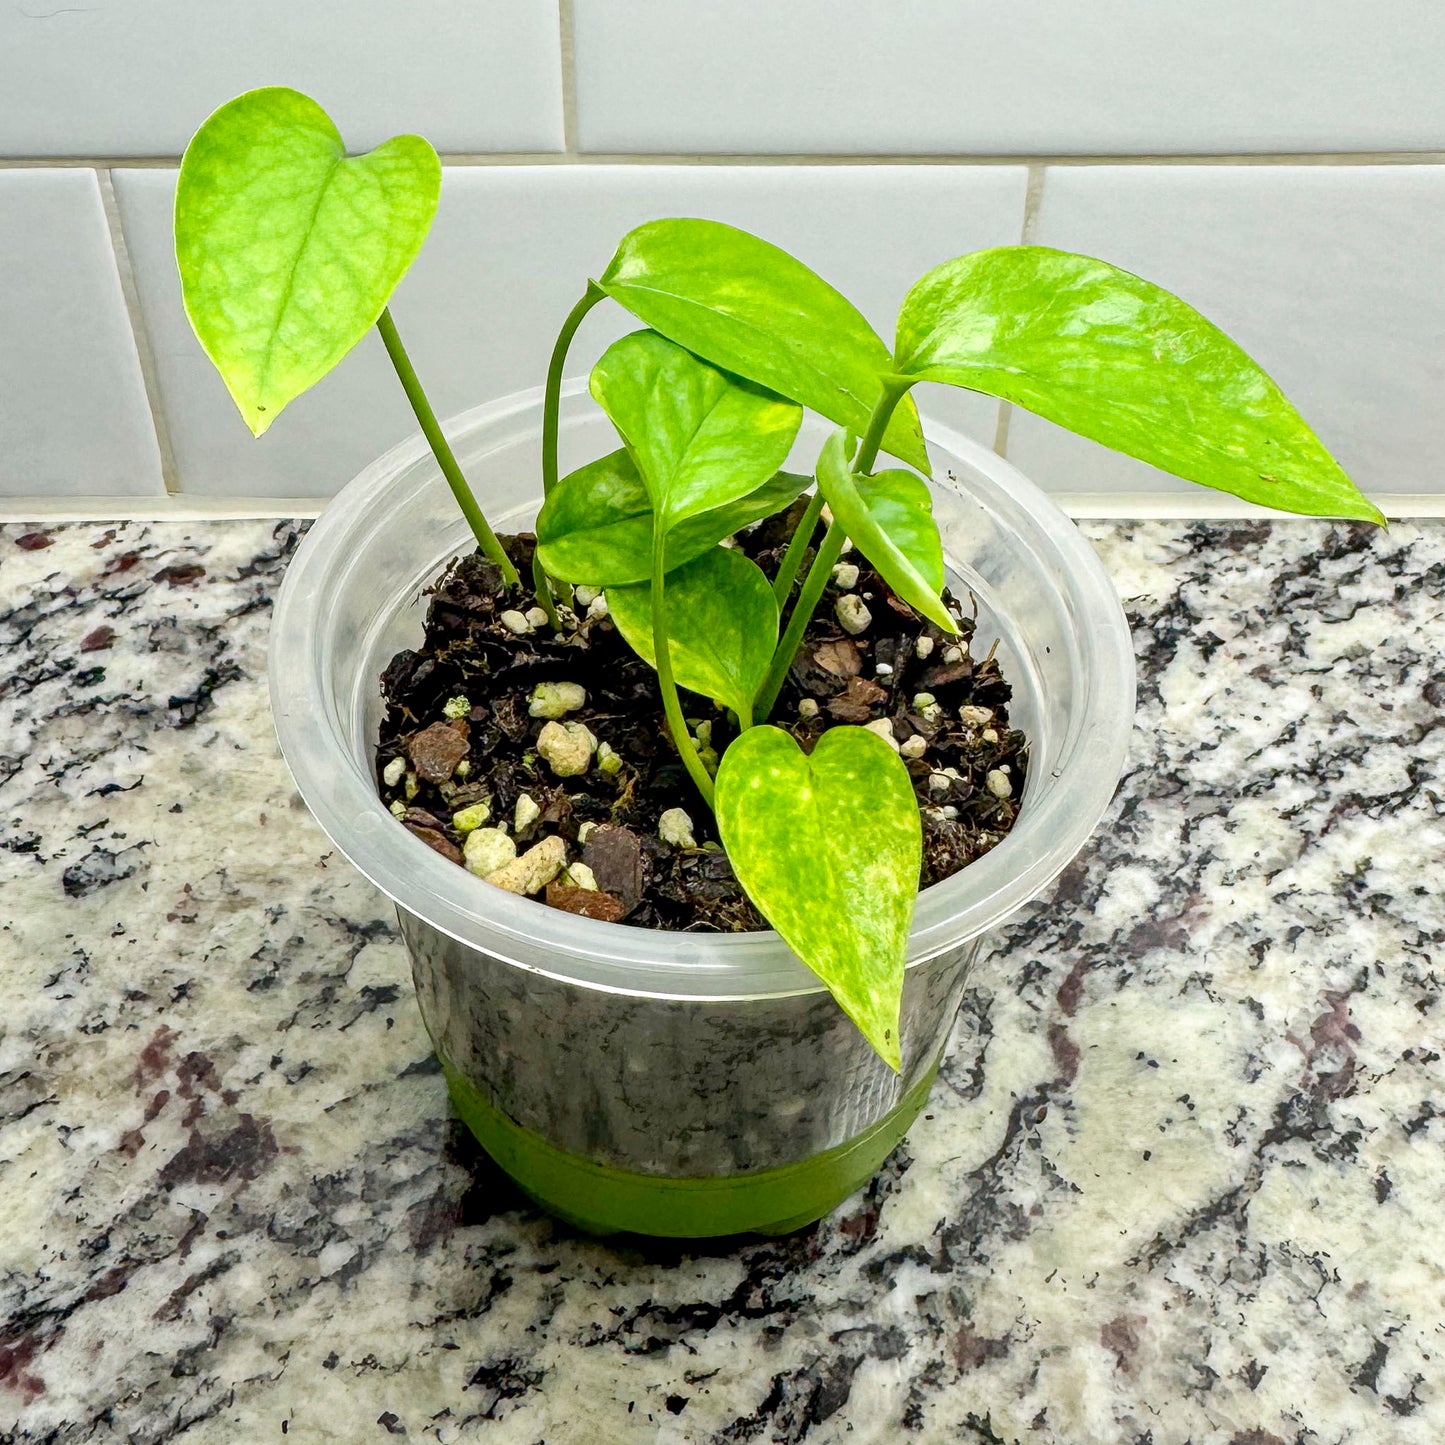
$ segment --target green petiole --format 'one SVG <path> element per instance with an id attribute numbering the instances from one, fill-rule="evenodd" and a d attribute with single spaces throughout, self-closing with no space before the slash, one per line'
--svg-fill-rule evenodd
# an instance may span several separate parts
<path id="1" fill-rule="evenodd" d="M 754 716 L 766 720 L 770 714 L 833 568 L 841 555 L 845 536 L 836 522 L 831 522 L 806 575 L 801 592 L 755 699 Z M 865 473 L 875 460 L 891 415 L 915 379 L 896 376 L 885 378 L 870 417 L 853 469 Z M 780 608 L 791 590 L 796 571 L 824 505 L 821 490 L 814 495 L 787 548 L 774 585 Z"/>
<path id="2" fill-rule="evenodd" d="M 773 656 L 757 695 L 754 708 L 755 717 L 765 720 L 769 717 L 813 613 L 817 606 L 832 570 L 841 555 L 845 538 L 842 528 L 836 523 L 830 523 L 805 578 L 800 595 L 789 618 L 786 629 Z"/>
<path id="3" fill-rule="evenodd" d="M 824 507 L 824 501 L 821 492 L 815 492 L 798 523 L 786 549 L 773 584 L 774 593 L 780 612 L 785 606 L 794 584 L 804 556 Z"/>
<path id="4" fill-rule="evenodd" d="M 519 574 L 488 524 L 475 499 L 429 402 L 398 334 L 388 308 L 384 308 L 376 323 L 389 357 L 435 458 L 483 553 L 500 568 L 507 585 L 518 585 Z"/>
<path id="5" fill-rule="evenodd" d="M 571 342 L 584 317 L 606 295 L 590 280 L 584 295 L 568 314 L 556 339 L 549 363 L 544 392 L 542 431 L 542 473 L 544 498 L 558 481 L 558 444 L 561 380 Z M 534 554 L 532 566 L 534 591 L 554 630 L 559 626 L 550 582 L 538 556 Z"/>

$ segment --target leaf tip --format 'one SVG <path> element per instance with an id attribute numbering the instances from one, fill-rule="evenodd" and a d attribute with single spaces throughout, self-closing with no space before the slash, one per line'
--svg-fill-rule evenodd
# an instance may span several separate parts
<path id="1" fill-rule="evenodd" d="M 244 421 L 255 438 L 261 437 L 268 429 L 277 413 L 269 411 L 263 405 L 246 403 L 237 399 L 236 403 Z"/>

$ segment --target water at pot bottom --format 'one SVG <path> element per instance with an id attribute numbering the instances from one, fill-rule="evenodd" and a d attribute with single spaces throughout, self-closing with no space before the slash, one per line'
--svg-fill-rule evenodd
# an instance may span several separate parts
<path id="1" fill-rule="evenodd" d="M 608 992 L 517 968 L 460 943 L 399 909 L 422 1013 L 446 1073 L 454 1107 L 488 1153 L 539 1204 L 587 1230 L 695 1238 L 746 1232 L 775 1233 L 800 1227 L 828 1212 L 868 1180 L 902 1137 L 925 1101 L 979 944 L 976 940 L 908 971 L 902 1014 L 903 1073 L 887 1071 L 826 991 L 746 1000 L 669 999 Z"/>

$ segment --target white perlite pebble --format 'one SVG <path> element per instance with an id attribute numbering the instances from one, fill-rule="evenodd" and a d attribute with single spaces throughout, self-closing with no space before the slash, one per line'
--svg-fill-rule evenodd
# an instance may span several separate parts
<path id="1" fill-rule="evenodd" d="M 605 776 L 612 777 L 617 775 L 623 767 L 623 759 L 612 747 L 609 743 L 604 740 L 598 744 L 597 763 L 600 772 Z"/>
<path id="2" fill-rule="evenodd" d="M 963 661 L 967 651 L 962 645 L 954 644 L 945 648 L 941 658 L 945 664 L 957 663 Z"/>
<path id="3" fill-rule="evenodd" d="M 820 710 L 818 702 L 811 698 L 803 698 L 798 705 L 798 716 L 804 720 L 812 720 L 818 717 Z"/>
<path id="4" fill-rule="evenodd" d="M 593 822 L 590 821 L 580 824 L 577 830 L 577 841 L 579 845 L 584 844 L 588 838 L 598 825 Z"/>
<path id="5" fill-rule="evenodd" d="M 921 758 L 927 750 L 927 739 L 920 734 L 915 734 L 904 741 L 899 748 L 900 753 L 903 757 L 913 759 Z"/>
<path id="6" fill-rule="evenodd" d="M 586 690 L 578 684 L 570 682 L 544 682 L 537 685 L 530 694 L 528 711 L 530 716 L 536 718 L 557 719 L 585 705 L 587 698 Z"/>
<path id="7" fill-rule="evenodd" d="M 390 810 L 393 815 L 398 818 L 403 818 L 408 810 L 406 804 L 399 799 L 394 801 L 390 805 Z"/>
<path id="8" fill-rule="evenodd" d="M 986 787 L 993 796 L 1000 799 L 1006 799 L 1012 796 L 1012 785 L 1007 775 L 1001 769 L 994 769 L 989 771 L 986 777 Z"/>
<path id="9" fill-rule="evenodd" d="M 864 725 L 866 729 L 882 739 L 896 752 L 900 752 L 900 746 L 894 735 L 891 722 L 886 719 L 877 719 Z"/>
<path id="10" fill-rule="evenodd" d="M 853 563 L 839 562 L 832 570 L 832 579 L 837 586 L 844 591 L 848 591 L 856 586 L 859 576 L 859 568 Z"/>
<path id="11" fill-rule="evenodd" d="M 471 704 L 465 696 L 459 695 L 449 699 L 444 706 L 443 711 L 444 716 L 453 720 L 467 718 L 471 710 Z"/>
<path id="12" fill-rule="evenodd" d="M 383 783 L 389 787 L 394 787 L 401 783 L 407 770 L 405 757 L 398 757 L 393 759 L 388 763 L 383 771 Z"/>
<path id="13" fill-rule="evenodd" d="M 840 626 L 851 635 L 858 635 L 865 631 L 872 621 L 870 610 L 856 594 L 848 593 L 839 597 L 835 603 L 835 615 Z"/>
<path id="14" fill-rule="evenodd" d="M 587 891 L 599 891 L 599 887 L 593 870 L 584 863 L 578 862 L 568 866 L 564 873 L 563 877 L 574 886 Z"/>
<path id="15" fill-rule="evenodd" d="M 515 635 L 524 635 L 533 631 L 533 625 L 522 612 L 512 609 L 501 612 L 499 619 L 502 624 Z"/>
<path id="16" fill-rule="evenodd" d="M 574 595 L 576 603 L 583 608 L 587 608 L 600 593 L 601 589 L 584 585 L 579 585 L 574 588 Z"/>
<path id="17" fill-rule="evenodd" d="M 604 594 L 599 594 L 590 603 L 587 610 L 588 619 L 596 620 L 607 616 L 609 611 L 607 600 Z"/>
<path id="18" fill-rule="evenodd" d="M 931 791 L 942 793 L 947 792 L 951 785 L 951 781 L 946 774 L 935 772 L 930 774 L 928 784 Z"/>
<path id="19" fill-rule="evenodd" d="M 994 728 L 990 727 L 984 729 L 980 735 L 983 741 L 990 743 L 997 743 L 999 740 L 999 735 Z"/>
<path id="20" fill-rule="evenodd" d="M 959 717 L 961 722 L 970 727 L 979 727 L 989 724 L 993 719 L 993 711 L 988 708 L 970 705 L 966 705 L 959 708 Z"/>
<path id="21" fill-rule="evenodd" d="M 524 793 L 518 796 L 514 811 L 514 828 L 519 834 L 526 830 L 541 814 L 541 808 L 529 794 Z"/>
<path id="22" fill-rule="evenodd" d="M 501 828 L 477 828 L 467 834 L 463 846 L 463 854 L 465 865 L 470 872 L 479 877 L 485 878 L 516 859 L 517 851 L 514 840 Z"/>
<path id="23" fill-rule="evenodd" d="M 495 886 L 517 894 L 528 895 L 538 892 L 556 877 L 566 861 L 566 843 L 560 836 L 552 835 L 542 840 L 527 851 L 488 875 L 485 880 Z"/>
<path id="24" fill-rule="evenodd" d="M 548 620 L 547 612 L 541 606 L 535 606 L 527 610 L 525 616 L 534 628 L 544 626 Z"/>
<path id="25" fill-rule="evenodd" d="M 874 669 L 875 675 L 880 676 L 887 677 L 892 675 L 894 670 L 891 664 L 883 663 L 876 663 Z"/>
<path id="26" fill-rule="evenodd" d="M 536 747 L 538 753 L 546 762 L 557 777 L 579 776 L 587 772 L 598 745 L 596 738 L 584 724 L 574 722 L 564 723 L 549 720 L 543 727 L 538 737 Z"/>
<path id="27" fill-rule="evenodd" d="M 677 847 L 692 848 L 696 846 L 692 822 L 687 812 L 680 808 L 670 808 L 663 812 L 659 820 L 658 835 L 663 841 Z"/>
<path id="28" fill-rule="evenodd" d="M 934 642 L 932 638 L 926 635 L 920 635 L 915 642 L 915 655 L 918 660 L 926 660 L 934 650 Z"/>

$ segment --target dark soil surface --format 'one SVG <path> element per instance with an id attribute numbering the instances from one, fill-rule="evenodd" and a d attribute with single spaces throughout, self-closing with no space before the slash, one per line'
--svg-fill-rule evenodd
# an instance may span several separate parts
<path id="1" fill-rule="evenodd" d="M 546 902 L 591 916 L 669 930 L 750 930 L 768 926 L 742 892 L 717 841 L 712 815 L 689 780 L 666 731 L 655 673 L 627 645 L 605 614 L 605 603 L 564 612 L 561 633 L 543 625 L 518 636 L 501 618 L 536 607 L 530 590 L 504 587 L 497 567 L 476 553 L 455 560 L 434 589 L 421 650 L 399 652 L 381 678 L 387 705 L 376 762 L 380 795 L 415 836 L 461 865 L 465 834 L 453 826 L 453 814 L 480 801 L 491 805 L 487 827 L 505 826 L 521 853 L 553 834 L 565 840 L 568 863 L 585 863 L 596 877 L 597 891 L 578 887 L 565 871 L 546 886 Z M 946 592 L 963 637 L 950 640 L 896 597 L 855 551 L 842 559 L 859 570 L 851 588 L 872 616 L 865 630 L 852 636 L 836 620 L 835 605 L 844 588 L 830 583 L 769 721 L 788 730 L 806 751 L 828 727 L 887 719 L 915 785 L 923 817 L 924 857 L 920 887 L 944 879 L 993 847 L 1012 826 L 1025 779 L 1027 740 L 1008 726 L 1009 687 L 986 645 L 974 656 L 974 623 Z M 609 775 L 594 758 L 584 775 L 557 777 L 536 750 L 546 718 L 529 716 L 532 691 L 542 682 L 573 682 L 586 690 L 586 703 L 560 720 L 581 723 L 620 756 L 621 768 Z M 740 548 L 772 576 L 802 504 L 738 537 Z M 711 746 L 720 754 L 736 731 L 711 701 L 683 692 L 684 715 L 711 725 Z M 673 846 L 657 835 L 663 812 L 686 810 L 696 847 Z M 530 577 L 532 537 L 502 539 L 524 579 Z M 513 826 L 519 799 L 526 794 L 538 811 L 519 831 Z M 932 694 L 933 703 L 914 706 L 918 694 Z"/>

